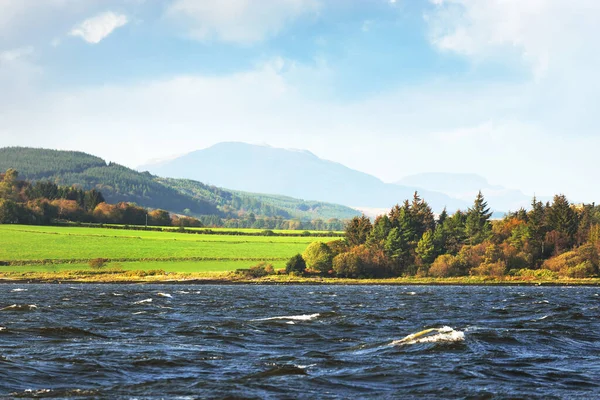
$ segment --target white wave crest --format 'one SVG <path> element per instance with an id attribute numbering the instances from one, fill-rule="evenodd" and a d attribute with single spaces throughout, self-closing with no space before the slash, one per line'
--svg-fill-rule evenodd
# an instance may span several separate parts
<path id="1" fill-rule="evenodd" d="M 391 342 L 391 345 L 395 346 L 402 345 L 409 345 L 421 343 L 451 342 L 463 341 L 465 337 L 464 332 L 455 330 L 447 326 L 443 326 L 445 327 L 428 329 L 406 336 L 402 339 Z"/>
<path id="2" fill-rule="evenodd" d="M 16 288 L 11 290 L 13 292 L 21 292 L 26 291 L 29 289 L 20 288 Z"/>
<path id="3" fill-rule="evenodd" d="M 317 318 L 321 315 L 318 313 L 314 313 L 316 314 L 299 315 L 293 316 L 281 316 L 265 318 L 258 319 L 252 320 L 255 321 L 259 321 L 280 320 L 303 321 L 309 321 Z"/>
<path id="4" fill-rule="evenodd" d="M 19 310 L 33 310 L 38 308 L 37 305 L 34 304 L 30 305 L 24 305 L 12 304 L 14 305 L 7 306 L 3 308 L 0 309 L 0 311 Z"/>
<path id="5" fill-rule="evenodd" d="M 135 302 L 132 304 L 138 304 L 151 303 L 153 301 L 150 297 L 149 299 L 146 299 Z"/>
<path id="6" fill-rule="evenodd" d="M 158 291 L 157 296 L 162 297 L 168 298 L 172 298 L 172 295 L 167 293 L 159 292 Z"/>

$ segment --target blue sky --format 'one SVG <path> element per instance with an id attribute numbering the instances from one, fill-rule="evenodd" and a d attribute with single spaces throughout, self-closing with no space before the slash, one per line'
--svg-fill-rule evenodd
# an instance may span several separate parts
<path id="1" fill-rule="evenodd" d="M 595 185 L 597 151 L 600 141 L 597 113 L 600 103 L 600 46 L 595 38 L 600 35 L 600 2 L 593 0 L 219 0 L 0 0 L 0 146 L 17 145 L 82 150 L 133 167 L 152 159 L 159 159 L 203 148 L 222 141 L 238 141 L 309 150 L 323 158 L 330 159 L 390 181 L 419 172 L 473 172 L 487 177 L 492 183 L 521 189 L 528 194 L 564 193 L 576 200 L 600 200 L 600 188 Z"/>

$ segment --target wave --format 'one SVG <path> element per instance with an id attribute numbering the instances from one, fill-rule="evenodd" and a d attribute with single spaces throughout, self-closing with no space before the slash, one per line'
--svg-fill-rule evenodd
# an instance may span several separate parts
<path id="1" fill-rule="evenodd" d="M 427 329 L 419 332 L 408 335 L 402 339 L 393 341 L 390 345 L 396 346 L 401 345 L 409 345 L 423 343 L 452 342 L 456 342 L 463 341 L 465 337 L 464 332 L 455 330 L 445 325 L 444 327 Z"/>
<path id="2" fill-rule="evenodd" d="M 150 298 L 148 299 L 146 299 L 134 302 L 133 304 L 138 305 L 136 304 L 141 304 L 150 303 L 154 300 Z"/>
<path id="3" fill-rule="evenodd" d="M 281 316 L 264 318 L 252 320 L 253 321 L 260 321 L 281 320 L 302 321 L 309 321 L 317 318 L 322 314 L 318 313 L 314 313 L 316 314 L 295 315 L 291 316 Z"/>
<path id="4" fill-rule="evenodd" d="M 29 311 L 34 310 L 38 308 L 36 304 L 28 305 L 22 305 L 15 304 L 2 308 L 0 308 L 0 311 Z"/>
<path id="5" fill-rule="evenodd" d="M 11 292 L 20 292 L 27 291 L 27 289 L 21 288 L 14 288 L 16 289 L 12 289 Z"/>
<path id="6" fill-rule="evenodd" d="M 159 292 L 158 291 L 157 296 L 162 297 L 168 298 L 172 298 L 172 295 L 167 293 Z"/>
<path id="7" fill-rule="evenodd" d="M 108 338 L 107 336 L 79 328 L 75 327 L 41 327 L 43 328 L 31 329 L 29 330 L 39 334 L 43 336 L 50 337 L 71 337 L 75 336 L 86 337 L 86 336 L 103 338 Z"/>

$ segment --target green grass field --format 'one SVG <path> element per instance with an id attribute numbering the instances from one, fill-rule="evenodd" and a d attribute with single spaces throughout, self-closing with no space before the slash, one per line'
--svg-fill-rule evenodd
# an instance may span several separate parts
<path id="1" fill-rule="evenodd" d="M 174 272 L 231 271 L 240 268 L 246 268 L 264 260 L 272 263 L 275 267 L 282 268 L 290 257 L 303 251 L 312 241 L 329 241 L 335 238 L 250 236 L 210 235 L 94 228 L 9 225 L 0 225 L 0 263 L 19 263 L 24 265 L 0 266 L 0 272 L 21 271 L 27 270 L 45 272 L 69 269 L 88 269 L 87 260 L 98 258 L 110 259 L 109 267 L 116 262 L 125 269 L 161 269 Z M 41 265 L 45 260 L 49 260 L 46 265 Z"/>
<path id="2" fill-rule="evenodd" d="M 261 233 L 269 229 L 241 228 L 212 228 L 204 227 L 200 228 L 192 227 L 186 227 L 185 230 L 196 231 L 209 231 L 221 233 L 242 232 L 242 233 L 255 234 Z M 273 229 L 272 232 L 279 234 L 285 234 L 301 236 L 304 232 L 308 232 L 312 235 L 317 235 L 327 233 L 333 233 L 338 235 L 342 235 L 345 233 L 342 231 L 335 231 L 295 230 L 289 230 Z M 175 231 L 179 229 L 178 227 L 150 226 L 148 227 L 153 228 L 159 228 L 165 231 L 169 231 L 170 230 Z M 110 224 L 106 226 L 120 227 L 124 227 L 125 225 Z M 140 228 L 143 226 L 139 226 Z"/>

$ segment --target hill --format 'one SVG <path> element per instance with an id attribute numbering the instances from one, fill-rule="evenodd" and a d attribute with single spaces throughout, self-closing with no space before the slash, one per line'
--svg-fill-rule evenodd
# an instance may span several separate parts
<path id="1" fill-rule="evenodd" d="M 123 201 L 132 202 L 144 207 L 165 209 L 174 213 L 202 216 L 210 215 L 225 218 L 236 218 L 253 212 L 256 216 L 277 217 L 288 219 L 296 218 L 304 220 L 339 218 L 344 219 L 359 214 L 355 210 L 342 206 L 320 202 L 310 202 L 289 198 L 285 200 L 249 193 L 239 193 L 189 180 L 162 179 L 147 172 L 139 172 L 115 163 L 107 163 L 100 158 L 81 152 L 16 147 L 0 149 L 0 172 L 12 167 L 19 172 L 21 178 L 34 181 L 48 180 L 64 186 L 76 186 L 86 190 L 93 189 L 100 190 L 108 203 L 115 203 Z"/>
<path id="2" fill-rule="evenodd" d="M 312 199 L 354 207 L 389 207 L 413 196 L 416 187 L 387 184 L 374 176 L 351 169 L 341 164 L 322 159 L 307 151 L 299 150 L 291 150 L 233 142 L 227 142 L 218 144 L 203 150 L 199 150 L 171 160 L 139 167 L 138 170 L 147 170 L 154 174 L 174 178 L 183 178 L 206 182 L 240 191 L 266 193 Z M 441 210 L 445 205 L 449 209 L 466 208 L 470 203 L 455 199 L 441 193 L 427 190 L 420 190 L 421 197 L 426 199 L 435 210 Z"/>

